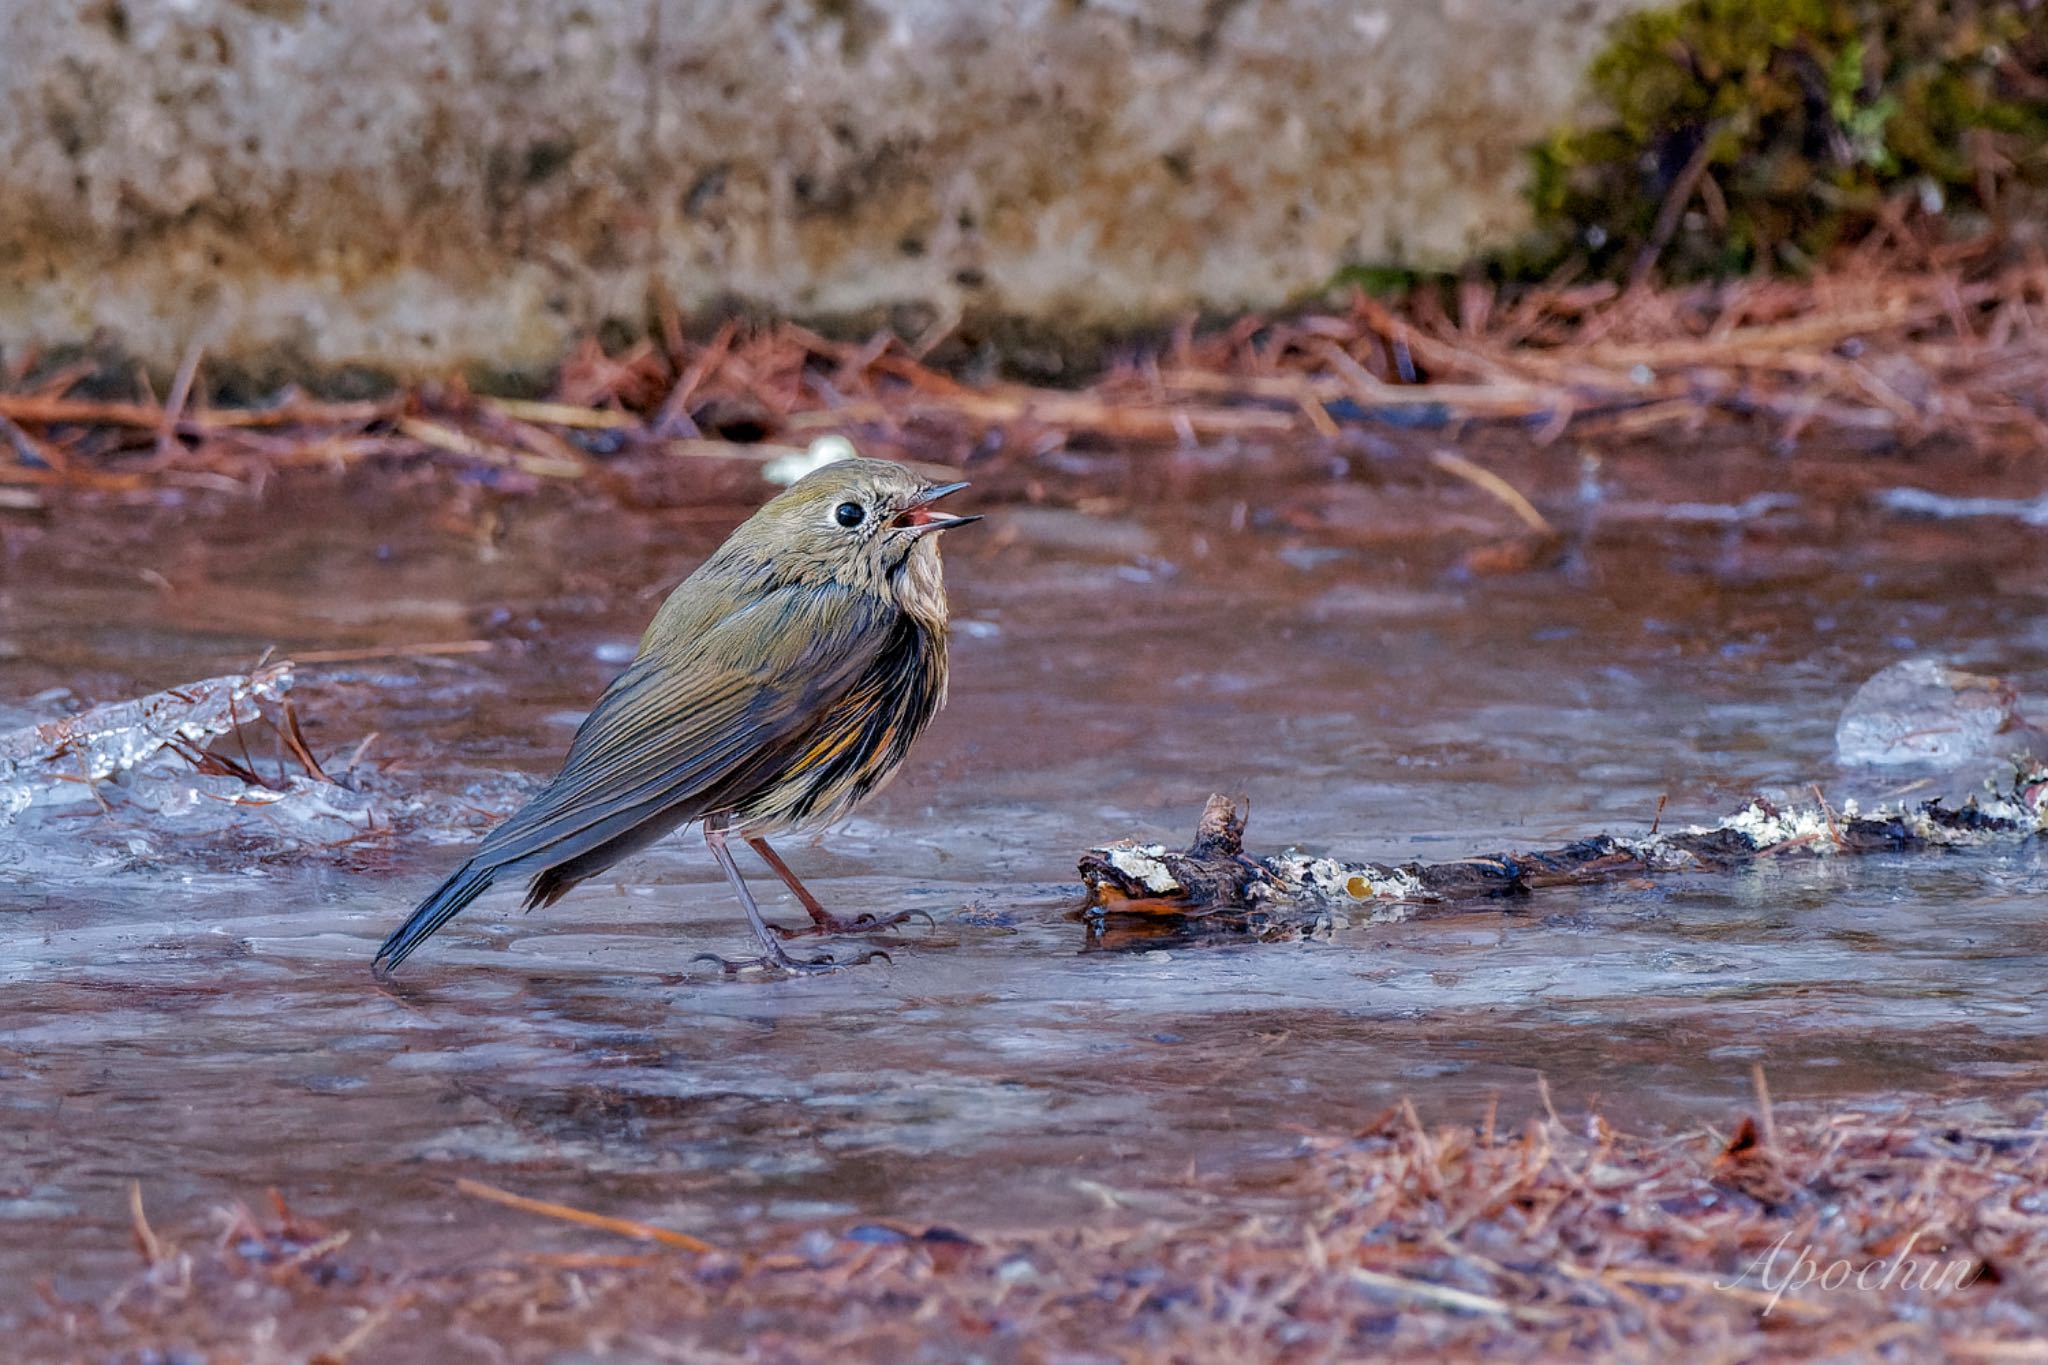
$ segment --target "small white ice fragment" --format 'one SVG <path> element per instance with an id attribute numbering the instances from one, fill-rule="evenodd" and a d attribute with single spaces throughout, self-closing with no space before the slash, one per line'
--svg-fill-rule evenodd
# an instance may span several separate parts
<path id="1" fill-rule="evenodd" d="M 809 474 L 832 463 L 857 457 L 858 453 L 850 439 L 837 433 L 822 435 L 814 439 L 803 453 L 779 456 L 762 465 L 762 476 L 768 481 L 785 487 L 793 484 Z"/>
<path id="2" fill-rule="evenodd" d="M 2012 518 L 2030 526 L 2048 526 L 2048 492 L 2029 499 L 1981 497 L 1958 497 L 1912 487 L 1898 487 L 1878 493 L 1875 498 L 1880 505 L 1892 511 L 1937 519 L 1954 519 L 1984 517 Z"/>

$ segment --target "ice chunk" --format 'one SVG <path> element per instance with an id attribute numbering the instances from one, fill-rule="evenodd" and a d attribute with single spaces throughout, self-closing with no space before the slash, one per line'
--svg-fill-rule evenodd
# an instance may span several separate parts
<path id="1" fill-rule="evenodd" d="M 0 820 L 11 818 L 32 806 L 92 800 L 96 784 L 159 764 L 192 771 L 182 752 L 196 752 L 260 714 L 263 703 L 280 701 L 292 682 L 292 664 L 281 661 L 248 673 L 207 679 L 137 699 L 94 707 L 77 715 L 0 733 Z"/>
<path id="2" fill-rule="evenodd" d="M 2048 492 L 2028 500 L 1985 497 L 1955 497 L 1917 488 L 1901 487 L 1883 491 L 1875 499 L 1887 509 L 1905 514 L 1940 519 L 1991 517 L 2013 518 L 2029 526 L 2048 526 Z"/>
<path id="3" fill-rule="evenodd" d="M 2005 758 L 2037 746 L 2042 736 L 2020 716 L 2018 691 L 2002 679 L 1960 671 L 1929 658 L 1898 662 L 1880 671 L 1860 687 L 1839 719 L 1836 736 L 1837 757 L 1843 765 L 1917 765 L 1943 770 Z"/>

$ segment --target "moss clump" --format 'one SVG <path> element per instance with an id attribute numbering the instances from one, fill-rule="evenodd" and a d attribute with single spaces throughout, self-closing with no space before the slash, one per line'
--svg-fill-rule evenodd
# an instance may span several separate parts
<path id="1" fill-rule="evenodd" d="M 1771 267 L 1798 269 L 1868 230 L 1892 203 L 1914 215 L 1946 214 L 1980 222 L 2048 185 L 2048 0 L 1688 0 L 1675 8 L 1625 16 L 1590 70 L 1590 83 L 1606 115 L 1593 126 L 1558 132 L 1533 150 L 1532 197 L 1539 233 L 1509 265 L 1511 270 L 1545 269 L 1579 253 L 1602 272 L 1628 271 L 1654 248 L 1667 275 L 1696 276 Z"/>

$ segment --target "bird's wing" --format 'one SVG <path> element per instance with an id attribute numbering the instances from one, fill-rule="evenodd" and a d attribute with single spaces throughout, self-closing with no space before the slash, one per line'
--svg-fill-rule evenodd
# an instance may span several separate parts
<path id="1" fill-rule="evenodd" d="M 792 738 L 869 669 L 887 636 L 888 603 L 835 584 L 775 587 L 712 621 L 690 638 L 643 652 L 611 685 L 579 728 L 561 771 L 538 795 L 490 834 L 478 850 L 478 861 L 498 868 L 530 859 L 529 869 L 560 863 L 616 832 L 623 818 L 683 809 L 687 820 L 691 797 L 710 793 L 750 764 L 757 754 Z"/>

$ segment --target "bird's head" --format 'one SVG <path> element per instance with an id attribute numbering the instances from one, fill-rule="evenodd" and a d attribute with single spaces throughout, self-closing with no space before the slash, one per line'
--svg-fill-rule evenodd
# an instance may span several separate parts
<path id="1" fill-rule="evenodd" d="M 980 520 L 979 516 L 956 516 L 937 513 L 933 504 L 968 485 L 928 481 L 901 464 L 857 457 L 838 461 L 816 469 L 766 504 L 734 538 L 747 537 L 754 554 L 786 560 L 805 571 L 827 574 L 853 587 L 889 594 L 907 611 L 944 618 L 945 605 L 937 540 L 940 532 Z"/>

